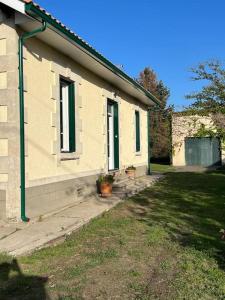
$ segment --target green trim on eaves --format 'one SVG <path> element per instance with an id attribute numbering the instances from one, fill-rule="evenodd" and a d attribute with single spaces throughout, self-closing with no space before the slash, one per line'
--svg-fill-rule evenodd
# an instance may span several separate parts
<path id="1" fill-rule="evenodd" d="M 26 13 L 32 16 L 35 15 L 46 21 L 46 22 L 65 35 L 70 39 L 86 50 L 98 60 L 99 60 L 111 70 L 112 72 L 131 83 L 134 87 L 141 91 L 151 100 L 156 104 L 160 106 L 161 106 L 161 102 L 153 95 L 145 89 L 137 82 L 117 67 L 107 59 L 104 57 L 94 49 L 65 27 L 60 23 L 59 23 L 49 15 L 48 15 L 43 11 L 36 6 L 31 2 L 32 3 L 29 3 L 25 4 L 25 9 Z"/>

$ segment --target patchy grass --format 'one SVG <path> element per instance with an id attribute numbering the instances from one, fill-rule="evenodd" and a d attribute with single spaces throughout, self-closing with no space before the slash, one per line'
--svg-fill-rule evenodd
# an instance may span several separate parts
<path id="1" fill-rule="evenodd" d="M 221 171 L 216 171 L 209 173 L 170 173 L 161 181 L 153 187 L 128 200 L 72 235 L 63 244 L 38 251 L 29 256 L 21 257 L 17 261 L 4 255 L 0 256 L 0 299 L 46 299 L 46 295 L 51 299 L 138 299 L 142 300 L 169 299 L 188 299 L 193 300 L 218 299 L 225 300 L 225 255 L 224 251 L 225 243 L 220 238 L 220 229 L 225 227 L 225 173 Z"/>
<path id="2" fill-rule="evenodd" d="M 162 173 L 166 173 L 175 171 L 175 168 L 174 167 L 170 165 L 160 164 L 151 164 L 151 170 L 154 172 Z"/>

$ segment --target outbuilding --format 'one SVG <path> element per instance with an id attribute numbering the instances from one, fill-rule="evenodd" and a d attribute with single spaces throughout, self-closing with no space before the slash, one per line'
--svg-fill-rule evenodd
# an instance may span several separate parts
<path id="1" fill-rule="evenodd" d="M 174 113 L 172 120 L 172 162 L 174 166 L 199 166 L 206 167 L 219 166 L 225 163 L 225 155 L 224 146 L 219 134 L 217 135 L 218 130 L 217 129 L 213 115 L 188 115 L 184 113 Z"/>

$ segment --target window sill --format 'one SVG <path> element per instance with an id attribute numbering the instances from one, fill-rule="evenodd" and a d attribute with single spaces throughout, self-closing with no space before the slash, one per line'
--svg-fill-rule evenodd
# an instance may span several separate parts
<path id="1" fill-rule="evenodd" d="M 140 152 L 135 152 L 135 156 L 141 156 L 143 154 Z"/>
<path id="2" fill-rule="evenodd" d="M 59 157 L 61 161 L 72 160 L 77 160 L 81 157 L 80 156 L 78 153 L 72 152 L 74 153 L 60 153 Z"/>

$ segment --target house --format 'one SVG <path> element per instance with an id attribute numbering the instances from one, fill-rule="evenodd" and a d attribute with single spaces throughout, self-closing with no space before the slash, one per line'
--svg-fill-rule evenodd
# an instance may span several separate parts
<path id="1" fill-rule="evenodd" d="M 146 174 L 149 165 L 148 136 L 148 110 L 153 106 L 161 103 L 140 85 L 51 15 L 32 1 L 12 0 L 0 0 L 0 219 L 6 218 L 25 221 L 42 215 L 75 202 L 81 195 L 86 196 L 96 190 L 96 180 L 99 174 L 113 171 L 120 175 L 128 165 L 137 166 L 137 176 Z"/>
<path id="2" fill-rule="evenodd" d="M 211 114 L 212 115 L 189 115 L 181 113 L 174 113 L 172 120 L 172 161 L 174 166 L 198 166 L 209 167 L 218 165 L 225 164 L 225 151 L 223 143 L 217 132 L 215 121 L 215 117 Z"/>

